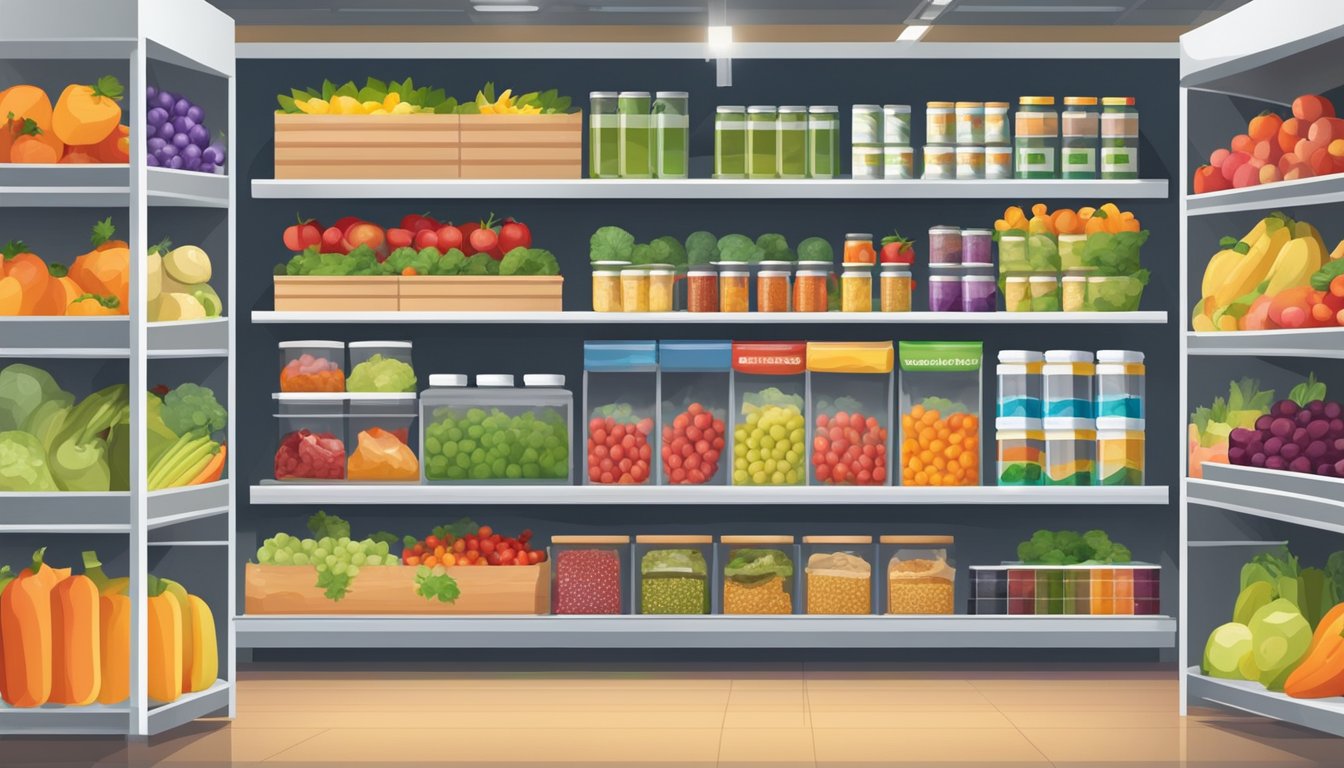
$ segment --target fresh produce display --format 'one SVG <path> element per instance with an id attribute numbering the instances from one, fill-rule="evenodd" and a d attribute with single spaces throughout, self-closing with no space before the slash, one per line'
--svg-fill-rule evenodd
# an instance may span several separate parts
<path id="1" fill-rule="evenodd" d="M 172 390 L 162 387 L 146 394 L 148 489 L 152 491 L 214 482 L 221 479 L 226 464 L 227 446 L 216 439 L 227 427 L 229 417 L 211 389 L 191 383 L 185 383 Z"/>
<path id="2" fill-rule="evenodd" d="M 775 386 L 743 395 L 742 420 L 735 425 L 733 485 L 802 485 L 805 480 L 806 434 L 803 397 L 786 393 Z"/>
<path id="3" fill-rule="evenodd" d="M 652 452 L 648 437 L 653 430 L 653 419 L 636 414 L 632 406 L 625 403 L 613 403 L 593 409 L 589 424 L 587 444 L 588 462 L 588 480 L 595 484 L 642 484 L 650 481 Z"/>
<path id="4" fill-rule="evenodd" d="M 129 486 L 130 436 L 128 391 L 125 384 L 111 386 L 92 394 L 77 404 L 73 395 L 61 389 L 49 372 L 23 364 L 12 364 L 0 370 L 0 491 L 32 493 L 62 491 L 79 492 L 128 490 Z"/>
<path id="5" fill-rule="evenodd" d="M 425 429 L 424 447 L 425 475 L 431 481 L 480 481 L 567 479 L 570 471 L 569 452 L 570 441 L 568 425 L 559 411 L 551 409 L 510 414 L 498 408 L 477 408 L 461 409 L 443 407 L 434 409 Z M 610 451 L 613 446 L 603 445 L 604 450 Z"/>
<path id="6" fill-rule="evenodd" d="M 1092 530 L 1081 534 L 1067 530 L 1057 531 L 1037 530 L 1030 539 L 1019 544 L 1017 550 L 1018 559 L 1025 564 L 1056 565 L 1099 564 L 1123 564 L 1132 562 L 1130 550 L 1123 545 L 1112 541 L 1106 531 Z"/>
<path id="7" fill-rule="evenodd" d="M 886 460 L 888 430 L 875 416 L 864 416 L 857 401 L 849 404 L 851 410 L 845 410 L 847 404 L 839 400 L 832 404 L 823 403 L 816 408 L 819 414 L 815 422 L 812 457 L 816 480 L 824 485 L 884 485 L 887 479 Z"/>
<path id="8" fill-rule="evenodd" d="M 346 446 L 343 439 L 330 432 L 313 432 L 307 429 L 300 429 L 283 436 L 274 458 L 274 477 L 278 480 L 303 479 L 332 480 L 344 480 L 347 466 Z"/>
<path id="9" fill-rule="evenodd" d="M 450 526 L 440 526 L 421 540 L 408 536 L 404 538 L 404 549 L 401 555 L 401 563 L 412 566 L 489 566 L 534 565 L 548 561 L 545 548 L 537 550 L 531 548 L 532 530 L 524 530 L 515 538 L 504 537 L 489 526 L 476 526 L 467 520 Z"/>
<path id="10" fill-rule="evenodd" d="M 787 553 L 778 549 L 757 549 L 744 547 L 732 550 L 729 561 L 723 566 L 723 614 L 791 614 L 793 610 L 793 593 L 794 563 Z"/>
<path id="11" fill-rule="evenodd" d="M 1257 416 L 1252 427 L 1234 427 L 1229 434 L 1228 464 L 1319 475 L 1325 477 L 1344 477 L 1344 407 L 1338 401 L 1326 400 L 1326 386 L 1312 376 L 1291 390 L 1288 397 L 1274 403 L 1267 413 Z"/>
<path id="12" fill-rule="evenodd" d="M 222 136 L 213 142 L 205 121 L 204 109 L 185 97 L 149 85 L 146 90 L 146 146 L 148 153 L 146 161 L 149 166 L 213 174 L 222 171 L 226 161 L 226 147 Z"/>
<path id="13" fill-rule="evenodd" d="M 970 567 L 973 597 L 971 611 L 977 615 L 1086 615 L 1151 616 L 1160 614 L 1160 566 L 1138 563 L 1112 564 L 1038 565 L 1008 563 L 1003 565 Z"/>
<path id="14" fill-rule="evenodd" d="M 0 316 L 96 316 L 128 314 L 130 255 L 127 242 L 113 239 L 116 231 L 109 218 L 94 225 L 91 236 L 92 250 L 76 257 L 68 268 L 62 264 L 45 261 L 20 241 L 10 241 L 0 252 Z M 220 305 L 216 295 L 215 306 Z"/>
<path id="15" fill-rule="evenodd" d="M 456 98 L 447 96 L 443 88 L 416 87 L 409 76 L 403 81 L 382 81 L 370 76 L 362 88 L 351 81 L 339 86 L 326 79 L 320 88 L 291 89 L 290 93 L 277 95 L 280 113 L 317 115 L 322 114 L 355 115 L 462 114 L 527 115 L 566 113 L 570 111 L 571 99 L 553 90 L 514 95 L 511 88 L 496 95 L 494 83 L 486 83 L 473 100 L 459 102 Z"/>
<path id="16" fill-rule="evenodd" d="M 707 614 L 710 610 L 710 594 L 708 565 L 702 553 L 696 549 L 665 548 L 649 550 L 641 559 L 640 614 Z"/>
<path id="17" fill-rule="evenodd" d="M 353 586 L 361 570 L 373 567 L 399 565 L 401 560 L 396 554 L 392 554 L 389 539 L 396 541 L 394 536 L 353 540 L 349 523 L 341 518 L 319 511 L 310 518 L 307 525 L 312 537 L 302 537 L 280 532 L 264 540 L 256 555 L 257 562 L 263 565 L 310 566 L 316 570 L 316 586 L 324 590 L 327 598 L 336 601 L 343 599 Z"/>
<path id="18" fill-rule="evenodd" d="M 718 474 L 720 457 L 725 448 L 726 426 L 723 419 L 716 416 L 697 401 L 689 405 L 685 411 L 676 415 L 670 424 L 664 424 L 661 450 L 664 474 L 670 484 L 701 485 L 711 480 Z"/>
<path id="19" fill-rule="evenodd" d="M 220 317 L 223 312 L 223 303 L 216 291 L 209 285 L 213 272 L 211 259 L 204 249 L 194 245 L 186 245 L 173 248 L 170 241 L 165 240 L 150 249 L 147 258 L 148 306 L 150 322 L 193 320 Z"/>
<path id="20" fill-rule="evenodd" d="M 67 86 L 53 105 L 47 93 L 37 86 L 22 83 L 0 90 L 0 163 L 45 164 L 123 164 L 129 162 L 129 126 L 120 124 L 122 113 L 119 103 L 123 96 L 123 85 L 113 76 L 104 76 L 93 85 L 73 84 Z"/>
<path id="21" fill-rule="evenodd" d="M 899 342 L 900 386 L 899 402 L 902 486 L 979 486 L 980 434 L 980 368 L 983 346 L 980 342 Z"/>
<path id="22" fill-rule="evenodd" d="M 1274 400 L 1274 390 L 1261 390 L 1259 382 L 1249 377 L 1230 383 L 1228 398 L 1216 397 L 1210 406 L 1200 406 L 1192 413 L 1188 430 L 1188 472 L 1190 477 L 1203 478 L 1202 462 L 1229 464 L 1230 433 L 1236 428 L 1253 429 L 1261 416 L 1267 415 Z"/>
<path id="23" fill-rule="evenodd" d="M 1344 121 L 1336 118 L 1334 105 L 1323 95 L 1305 94 L 1293 99 L 1290 117 L 1286 118 L 1269 109 L 1249 120 L 1246 132 L 1232 138 L 1230 146 L 1214 150 L 1209 157 L 1209 163 L 1198 167 L 1193 176 L 1193 193 L 1197 194 L 1328 175 L 1344 171 Z"/>

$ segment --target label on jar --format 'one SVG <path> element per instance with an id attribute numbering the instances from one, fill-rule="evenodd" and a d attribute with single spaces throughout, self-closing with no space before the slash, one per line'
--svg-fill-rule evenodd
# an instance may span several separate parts
<path id="1" fill-rule="evenodd" d="M 1137 147 L 1128 146 L 1126 147 L 1103 147 L 1101 154 L 1101 164 L 1103 172 L 1112 173 L 1138 173 L 1138 156 Z"/>
<path id="2" fill-rule="evenodd" d="M 1064 149 L 1062 159 L 1062 169 L 1063 173 L 1096 172 L 1096 150 L 1090 147 L 1085 148 L 1075 147 Z"/>
<path id="3" fill-rule="evenodd" d="M 1034 147 L 1017 147 L 1015 162 L 1018 172 L 1039 173 L 1052 173 L 1056 172 L 1055 163 L 1056 154 L 1052 148 Z"/>

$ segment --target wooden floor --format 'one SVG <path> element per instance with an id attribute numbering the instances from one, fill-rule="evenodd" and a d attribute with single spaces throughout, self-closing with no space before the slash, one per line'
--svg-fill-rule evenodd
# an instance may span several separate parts
<path id="1" fill-rule="evenodd" d="M 1201 710 L 1184 720 L 1178 716 L 1175 668 L 1124 666 L 1036 671 L 1013 666 L 948 668 L 795 664 L 756 667 L 696 665 L 587 670 L 526 665 L 505 671 L 425 672 L 407 667 L 251 668 L 241 673 L 236 721 L 199 723 L 143 744 L 112 740 L 0 739 L 0 765 L 98 766 L 310 764 L 331 767 L 353 765 L 518 765 L 801 766 L 918 765 L 1109 766 L 1279 766 L 1344 765 L 1344 740 L 1226 711 Z"/>

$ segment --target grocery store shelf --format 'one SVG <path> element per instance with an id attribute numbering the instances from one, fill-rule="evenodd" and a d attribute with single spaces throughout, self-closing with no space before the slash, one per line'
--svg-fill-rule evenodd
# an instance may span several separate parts
<path id="1" fill-rule="evenodd" d="M 130 201 L 130 170 L 127 164 L 85 165 L 14 164 L 0 164 L 0 205 L 9 208 L 40 207 L 127 207 Z"/>
<path id="2" fill-rule="evenodd" d="M 1189 667 L 1186 671 L 1189 703 L 1211 703 L 1339 736 L 1344 736 L 1344 699 L 1337 698 L 1321 699 L 1294 699 L 1282 693 L 1271 692 L 1258 682 L 1213 678 L 1201 674 L 1198 667 Z"/>
<path id="3" fill-rule="evenodd" d="M 149 206 L 164 206 L 218 208 L 227 208 L 229 203 L 229 179 L 227 175 L 161 168 L 147 168 Z"/>
<path id="4" fill-rule="evenodd" d="M 104 359 L 129 357 L 129 321 L 127 317 L 0 317 L 0 357 L 51 358 L 79 358 Z"/>
<path id="5" fill-rule="evenodd" d="M 620 313 L 580 311 L 549 312 L 301 312 L 252 311 L 253 324 L 398 324 L 463 324 L 612 325 L 627 326 L 645 324 L 753 325 L 805 324 L 952 325 L 1165 324 L 1169 315 L 1163 311 L 1107 312 L 990 312 L 816 313 L 702 313 L 680 312 Z"/>
<path id="6" fill-rule="evenodd" d="M 1309 178 L 1186 196 L 1186 208 L 1190 216 L 1211 215 L 1243 211 L 1268 211 L 1292 207 L 1328 204 L 1344 201 L 1344 173 Z"/>
<path id="7" fill-rule="evenodd" d="M 81 707 L 67 706 L 52 706 L 37 708 L 15 708 L 0 702 L 0 735 L 13 736 L 104 735 L 126 734 L 130 721 L 130 711 L 128 705 L 93 705 Z"/>
<path id="8" fill-rule="evenodd" d="M 1190 540 L 1187 545 L 1192 548 L 1204 548 L 1217 549 L 1246 547 L 1259 549 L 1287 545 L 1288 541 L 1232 540 Z"/>
<path id="9" fill-rule="evenodd" d="M 228 513 L 231 489 L 229 480 L 221 480 L 212 483 L 150 492 L 148 496 L 148 528 L 151 530 Z"/>
<path id="10" fill-rule="evenodd" d="M 1169 500 L 1166 486 L 1131 487 L 820 487 L 596 486 L 545 485 L 416 485 L 339 483 L 317 484 L 269 481 L 250 487 L 251 504 L 364 504 L 387 505 L 448 504 L 497 505 L 519 504 L 552 505 L 644 504 L 677 505 L 715 504 L 808 505 L 899 505 L 922 504 L 1012 505 L 1067 504 L 1118 505 L 1165 505 Z"/>
<path id="11" fill-rule="evenodd" d="M 240 616 L 235 619 L 238 647 L 254 649 L 277 648 L 708 648 L 1169 648 L 1175 645 L 1176 621 L 1170 617 L 1080 616 L 802 616 L 482 616 L 436 617 L 371 616 L 281 616 Z"/>
<path id="12" fill-rule="evenodd" d="M 212 686 L 201 692 L 185 693 L 174 702 L 151 708 L 148 712 L 149 729 L 146 735 L 154 736 L 206 716 L 222 714 L 229 708 L 230 683 L 223 680 L 216 680 Z"/>
<path id="13" fill-rule="evenodd" d="M 1290 472 L 1204 462 L 1203 467 L 1204 479 L 1186 479 L 1189 502 L 1318 529 L 1344 533 L 1344 480 Z"/>
<path id="14" fill-rule="evenodd" d="M 126 533 L 130 531 L 130 498 L 127 492 L 81 493 L 32 493 L 0 492 L 0 533 Z"/>
<path id="15" fill-rule="evenodd" d="M 1315 328 L 1311 329 L 1222 332 L 1187 332 L 1187 347 L 1190 355 L 1217 356 L 1281 356 L 1327 358 L 1344 358 L 1344 328 Z"/>
<path id="16" fill-rule="evenodd" d="M 229 318 L 219 317 L 202 320 L 147 323 L 149 358 L 168 358 L 227 357 L 229 344 Z"/>
<path id="17" fill-rule="evenodd" d="M 1169 183 L 1164 179 L 1126 180 L 879 180 L 823 179 L 789 180 L 647 179 L 377 180 L 349 179 L 289 180 L 253 179 L 252 197 L 263 199 L 626 199 L 805 199 L 1035 199 L 1044 198 L 1167 199 Z"/>

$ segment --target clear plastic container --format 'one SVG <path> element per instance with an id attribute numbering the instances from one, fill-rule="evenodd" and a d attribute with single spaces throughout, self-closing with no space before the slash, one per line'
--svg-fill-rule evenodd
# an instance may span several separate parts
<path id="1" fill-rule="evenodd" d="M 961 229 L 960 234 L 960 260 L 962 264 L 993 264 L 993 231 L 988 229 Z M 930 230 L 931 237 L 934 230 Z"/>
<path id="2" fill-rule="evenodd" d="M 1108 417 L 1138 420 L 1145 419 L 1144 403 L 1146 370 L 1143 352 L 1127 350 L 1100 350 L 1097 354 L 1096 379 L 1096 418 Z"/>
<path id="3" fill-rule="evenodd" d="M 1097 484 L 1105 486 L 1140 486 L 1144 484 L 1145 468 L 1145 421 L 1138 419 L 1107 417 L 1097 419 Z"/>
<path id="4" fill-rule="evenodd" d="M 1045 465 L 1045 435 L 1041 420 L 1018 417 L 1001 417 L 996 419 L 997 467 L 997 484 L 1001 486 L 1037 486 L 1043 484 Z"/>
<path id="5" fill-rule="evenodd" d="M 1094 420 L 1081 418 L 1047 418 L 1043 421 L 1046 446 L 1046 462 L 1045 485 L 1090 486 L 1097 482 L 1097 436 Z"/>
<path id="6" fill-rule="evenodd" d="M 1093 179 L 1098 178 L 1099 114 L 1097 97 L 1065 97 L 1062 126 L 1061 179 Z"/>
<path id="7" fill-rule="evenodd" d="M 1011 132 L 1009 126 L 1008 113 L 1011 105 L 1007 102 L 984 102 L 984 143 L 989 146 L 1006 147 L 1011 144 Z"/>
<path id="8" fill-rule="evenodd" d="M 956 142 L 955 106 L 953 102 L 942 101 L 931 101 L 926 103 L 926 144 L 943 145 L 952 146 Z"/>
<path id="9" fill-rule="evenodd" d="M 856 265 L 846 265 L 841 275 L 841 295 L 842 301 L 841 312 L 872 312 L 873 285 L 872 264 L 858 264 Z"/>
<path id="10" fill-rule="evenodd" d="M 778 312 L 788 312 L 790 308 L 791 289 L 790 284 L 790 272 L 785 270 L 763 269 L 757 276 L 757 298 L 756 311 L 769 313 Z"/>
<path id="11" fill-rule="evenodd" d="M 1028 277 L 1028 295 L 1030 299 L 1030 311 L 1059 311 L 1061 308 L 1059 276 L 1054 274 L 1033 274 Z"/>
<path id="12" fill-rule="evenodd" d="M 714 178 L 735 179 L 746 178 L 747 119 L 745 107 L 739 106 L 721 106 L 716 108 L 715 123 L 715 153 Z"/>
<path id="13" fill-rule="evenodd" d="M 872 536 L 803 536 L 801 554 L 804 565 L 804 586 L 805 612 L 810 615 L 870 615 L 874 613 L 873 564 L 877 558 Z"/>
<path id="14" fill-rule="evenodd" d="M 1092 352 L 1074 350 L 1050 350 L 1045 352 L 1045 363 L 1042 369 L 1043 378 L 1044 418 L 1091 419 L 1095 417 L 1094 402 L 1094 378 L 1096 371 Z"/>
<path id="15" fill-rule="evenodd" d="M 1087 311 L 1086 299 L 1087 283 L 1088 277 L 1092 270 L 1091 268 L 1080 268 L 1076 269 L 1066 270 L 1060 280 L 1060 300 L 1061 310 L 1065 312 L 1074 312 Z"/>
<path id="16" fill-rule="evenodd" d="M 280 359 L 279 391 L 299 393 L 306 392 L 344 392 L 346 388 L 345 370 L 346 344 L 338 341 L 283 341 L 278 344 Z"/>
<path id="17" fill-rule="evenodd" d="M 956 178 L 956 147 L 951 145 L 942 145 L 926 144 L 923 149 L 924 167 L 922 178 L 936 180 L 950 180 Z"/>
<path id="18" fill-rule="evenodd" d="M 1088 311 L 1135 311 L 1139 309 L 1147 278 L 1143 273 L 1136 275 L 1088 275 L 1087 282 L 1085 305 L 1084 309 Z"/>
<path id="19" fill-rule="evenodd" d="M 840 171 L 840 153 L 839 146 L 840 124 L 837 106 L 813 106 L 808 108 L 808 177 L 813 178 L 836 178 Z"/>
<path id="20" fill-rule="evenodd" d="M 278 442 L 273 465 L 275 479 L 285 481 L 340 481 L 346 478 L 346 439 L 345 396 L 340 394 L 317 393 L 291 394 L 276 394 Z"/>
<path id="21" fill-rule="evenodd" d="M 829 269 L 819 269 L 803 268 L 801 264 L 795 276 L 793 291 L 793 311 L 800 312 L 828 312 L 828 299 L 827 292 L 830 273 Z"/>
<path id="22" fill-rule="evenodd" d="M 806 106 L 780 106 L 778 112 L 779 145 L 777 167 L 778 178 L 797 179 L 807 178 L 808 154 L 808 114 Z"/>
<path id="23" fill-rule="evenodd" d="M 854 104 L 851 111 L 852 118 L 851 145 L 864 145 L 881 144 L 883 140 L 883 114 L 882 109 L 879 105 L 869 104 Z"/>
<path id="24" fill-rule="evenodd" d="M 1102 101 L 1101 130 L 1100 174 L 1102 179 L 1137 179 L 1139 175 L 1139 117 L 1134 97 L 1104 97 Z"/>
<path id="25" fill-rule="evenodd" d="M 1060 267 L 1064 271 L 1083 268 L 1087 266 L 1084 262 L 1084 254 L 1087 235 L 1083 234 L 1066 233 L 1059 235 L 1057 239 Z"/>
<path id="26" fill-rule="evenodd" d="M 598 312 L 622 312 L 622 291 L 620 279 L 620 271 L 613 269 L 593 269 L 592 278 L 593 311 Z"/>
<path id="27" fill-rule="evenodd" d="M 671 91 L 656 92 L 652 110 L 653 129 L 655 136 L 654 154 L 655 162 L 655 174 L 657 178 L 688 178 L 689 158 L 689 97 L 687 92 Z"/>
<path id="28" fill-rule="evenodd" d="M 675 290 L 676 270 L 661 265 L 648 269 L 649 281 L 649 312 L 670 312 L 674 310 L 675 304 Z"/>
<path id="29" fill-rule="evenodd" d="M 902 486 L 979 486 L 981 377 L 980 373 L 983 344 L 979 342 L 899 342 L 902 469 Z"/>
<path id="30" fill-rule="evenodd" d="M 1043 379 L 1044 355 L 1039 352 L 1024 350 L 1003 350 L 998 353 L 998 363 L 996 367 L 997 385 L 996 418 L 1024 418 L 1038 421 L 1044 417 L 1043 402 Z"/>
<path id="31" fill-rule="evenodd" d="M 711 265 L 690 266 L 687 271 L 687 309 L 691 312 L 719 312 L 719 300 L 718 277 L 717 269 Z"/>
<path id="32" fill-rule="evenodd" d="M 893 388 L 894 349 L 891 342 L 808 342 L 807 349 L 808 387 L 810 394 L 808 443 L 812 449 L 808 482 L 814 485 L 843 485 L 880 486 L 890 484 L 889 457 L 891 446 L 891 407 Z"/>
<path id="33" fill-rule="evenodd" d="M 1011 147 L 1001 146 L 986 146 L 985 151 L 985 179 L 1008 179 L 1013 178 L 1012 162 L 1013 158 L 1013 151 Z"/>
<path id="34" fill-rule="evenodd" d="M 465 375 L 430 375 L 430 387 L 420 396 L 420 453 L 425 483 L 502 484 L 571 484 L 573 463 L 570 431 L 574 406 L 572 392 L 564 388 L 564 376 L 543 374 L 526 376 L 524 387 L 516 387 L 511 375 L 478 375 L 475 387 L 468 388 Z"/>
<path id="35" fill-rule="evenodd" d="M 993 275 L 983 274 L 966 274 L 961 277 L 961 284 L 962 312 L 995 312 L 997 308 L 997 280 Z"/>
<path id="36" fill-rule="evenodd" d="M 1025 274 L 1010 274 L 1002 278 L 1004 285 L 1004 300 L 1005 310 L 1009 312 L 1024 312 L 1031 311 L 1029 276 Z"/>
<path id="37" fill-rule="evenodd" d="M 719 273 L 719 312 L 737 312 L 741 313 L 750 311 L 749 295 L 750 291 L 750 274 L 743 264 L 741 269 L 725 269 Z"/>
<path id="38" fill-rule="evenodd" d="M 653 137 L 650 93 L 641 91 L 627 91 L 618 93 L 619 163 L 619 173 L 622 178 L 651 178 L 653 174 L 652 153 Z"/>
<path id="39" fill-rule="evenodd" d="M 879 564 L 885 564 L 885 577 L 882 581 L 883 598 L 881 602 L 885 614 L 892 615 L 949 615 L 955 613 L 955 581 L 954 536 L 899 535 L 884 535 L 879 538 Z"/>
<path id="40" fill-rule="evenodd" d="M 968 613 L 974 615 L 1008 615 L 1008 583 L 1007 576 L 1008 570 L 1006 566 L 969 566 L 970 576 L 971 596 L 968 602 Z"/>
<path id="41" fill-rule="evenodd" d="M 955 105 L 956 141 L 957 145 L 983 145 L 985 141 L 985 106 L 982 102 L 958 101 Z"/>
<path id="42" fill-rule="evenodd" d="M 549 559 L 552 564 L 552 599 L 551 612 L 555 615 L 621 615 L 630 613 L 630 564 L 632 555 L 629 536 L 619 535 L 590 536 L 555 536 L 551 538 Z"/>
<path id="43" fill-rule="evenodd" d="M 962 289 L 962 276 L 954 274 L 940 274 L 934 273 L 928 278 L 929 294 L 929 312 L 959 312 L 963 310 Z"/>
<path id="44" fill-rule="evenodd" d="M 414 371 L 412 355 L 412 343 L 408 341 L 359 341 L 348 343 L 350 373 L 346 380 L 346 387 L 348 392 L 415 392 L 417 382 Z"/>
<path id="45" fill-rule="evenodd" d="M 1015 174 L 1018 179 L 1041 179 L 1058 178 L 1059 171 L 1058 160 L 1060 145 L 1059 119 L 1054 97 L 1024 96 L 1019 99 L 1019 107 L 1015 117 Z"/>
<path id="46" fill-rule="evenodd" d="M 656 425 L 657 409 L 657 360 L 656 343 L 652 341 L 591 341 L 584 343 L 584 397 L 585 449 L 583 469 L 584 484 L 656 484 L 656 469 L 662 464 L 652 461 L 658 450 Z"/>
<path id="47" fill-rule="evenodd" d="M 1003 234 L 998 239 L 998 260 L 1001 275 L 1028 273 L 1032 270 L 1028 258 L 1026 237 L 1022 235 Z"/>
<path id="48" fill-rule="evenodd" d="M 662 445 L 660 452 L 662 467 L 661 483 L 665 485 L 726 485 L 730 474 L 727 457 L 732 456 L 727 425 L 731 402 L 731 343 L 727 341 L 663 341 L 658 346 L 661 405 Z"/>
<path id="49" fill-rule="evenodd" d="M 722 575 L 721 612 L 726 615 L 788 615 L 794 612 L 798 587 L 797 549 L 792 536 L 753 535 L 739 536 L 721 536 L 717 548 L 718 563 Z"/>
<path id="50" fill-rule="evenodd" d="M 702 615 L 711 613 L 712 590 L 710 578 L 713 560 L 713 537 L 706 535 L 641 535 L 635 537 L 635 564 L 639 577 L 636 582 L 636 602 L 640 615 Z"/>
<path id="51" fill-rule="evenodd" d="M 852 157 L 852 175 L 855 180 L 875 180 L 884 178 L 884 166 L 885 158 L 884 149 L 881 144 L 854 144 L 851 151 Z"/>
<path id="52" fill-rule="evenodd" d="M 963 246 L 962 231 L 959 227 L 942 225 L 938 225 L 928 229 L 929 245 L 929 254 L 928 258 L 930 264 L 961 264 L 963 260 Z"/>
<path id="53" fill-rule="evenodd" d="M 777 109 L 772 106 L 750 106 L 747 111 L 747 178 L 760 179 L 771 179 L 778 177 L 779 134 Z"/>
<path id="54" fill-rule="evenodd" d="M 896 264 L 883 264 L 880 276 L 880 307 L 882 312 L 908 312 L 912 310 L 913 282 L 911 271 L 908 265 Z"/>
<path id="55" fill-rule="evenodd" d="M 619 156 L 620 138 L 617 92 L 591 92 L 590 97 L 589 126 L 589 178 L 618 178 L 620 174 Z"/>
<path id="56" fill-rule="evenodd" d="M 901 105 L 890 104 L 882 106 L 882 144 L 908 146 L 911 141 L 911 105 Z"/>
<path id="57" fill-rule="evenodd" d="M 883 148 L 883 179 L 910 179 L 915 178 L 914 169 L 914 152 L 913 147 L 887 144 Z"/>
<path id="58" fill-rule="evenodd" d="M 964 180 L 973 179 L 981 179 L 985 177 L 985 148 L 981 146 L 958 146 L 956 150 L 956 178 Z"/>
<path id="59" fill-rule="evenodd" d="M 973 595 L 971 610 L 975 615 L 1158 615 L 1160 611 L 1160 566 L 1143 563 L 1104 565 L 1033 565 L 1008 563 L 995 566 L 970 566 Z"/>
<path id="60" fill-rule="evenodd" d="M 801 342 L 733 342 L 732 349 L 734 411 L 732 417 L 733 485 L 756 486 L 803 485 L 807 475 L 805 465 L 794 460 L 781 468 L 777 454 L 787 461 L 790 454 L 805 462 L 809 457 L 805 425 L 806 387 L 806 344 Z"/>
<path id="61" fill-rule="evenodd" d="M 650 277 L 649 272 L 645 267 L 632 267 L 623 268 L 620 273 L 621 298 L 622 312 L 650 312 Z"/>
<path id="62" fill-rule="evenodd" d="M 352 396 L 348 403 L 347 431 L 350 443 L 347 460 L 347 479 L 353 482 L 419 482 L 423 476 L 416 449 L 411 447 L 420 443 L 411 439 L 417 416 L 417 402 L 414 393 L 395 395 Z"/>

